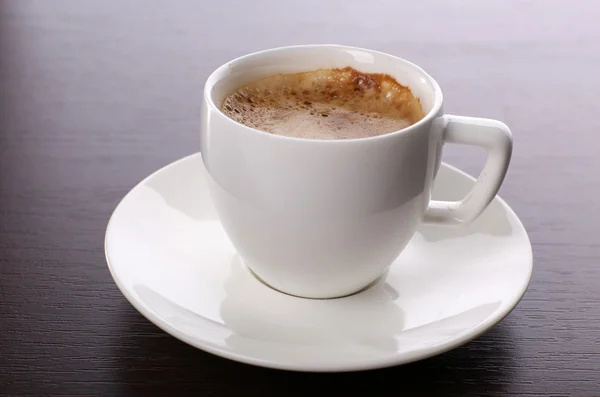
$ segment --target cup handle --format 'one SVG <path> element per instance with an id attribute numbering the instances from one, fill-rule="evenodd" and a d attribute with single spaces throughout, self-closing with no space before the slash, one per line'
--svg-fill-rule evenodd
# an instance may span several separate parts
<path id="1" fill-rule="evenodd" d="M 431 201 L 424 215 L 424 222 L 429 223 L 453 225 L 457 225 L 470 223 L 482 213 L 496 195 L 505 177 L 512 154 L 512 136 L 510 130 L 504 123 L 495 120 L 451 115 L 444 115 L 446 125 L 443 139 L 444 143 L 453 143 L 477 146 L 484 148 L 487 152 L 486 162 L 472 190 L 460 201 Z"/>

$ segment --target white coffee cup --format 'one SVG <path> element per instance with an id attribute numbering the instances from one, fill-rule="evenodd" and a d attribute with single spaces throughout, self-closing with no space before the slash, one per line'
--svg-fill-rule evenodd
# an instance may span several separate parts
<path id="1" fill-rule="evenodd" d="M 382 275 L 404 249 L 422 222 L 461 226 L 477 218 L 495 196 L 506 174 L 512 151 L 512 140 L 509 128 L 499 121 L 443 114 L 443 94 L 435 80 L 419 67 L 403 59 L 376 51 L 337 45 L 307 45 L 272 49 L 247 55 L 228 62 L 212 73 L 206 82 L 202 107 L 201 152 L 209 178 L 211 194 L 223 228 L 247 265 L 262 281 L 281 292 L 308 298 L 331 298 L 345 296 L 361 290 Z M 426 116 L 414 125 L 399 131 L 368 138 L 345 140 L 314 140 L 281 136 L 250 128 L 227 117 L 219 108 L 224 97 L 246 83 L 276 73 L 289 73 L 348 66 L 367 73 L 386 73 L 408 88 L 419 98 Z M 480 146 L 487 151 L 486 163 L 472 191 L 461 202 L 430 201 L 432 185 L 441 160 L 442 145 L 446 142 Z"/>

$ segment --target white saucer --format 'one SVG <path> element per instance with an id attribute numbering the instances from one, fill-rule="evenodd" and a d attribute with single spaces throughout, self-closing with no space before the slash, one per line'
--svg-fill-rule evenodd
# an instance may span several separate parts
<path id="1" fill-rule="evenodd" d="M 532 271 L 532 251 L 526 232 L 518 218 L 505 202 L 497 197 L 480 218 L 468 228 L 422 227 L 388 272 L 388 276 L 360 294 L 333 300 L 313 300 L 297 298 L 277 292 L 262 284 L 246 268 L 227 238 L 213 209 L 205 184 L 203 163 L 198 153 L 170 164 L 148 177 L 129 192 L 114 211 L 106 231 L 105 249 L 110 271 L 121 291 L 136 309 L 163 330 L 193 346 L 223 357 L 260 366 L 303 371 L 343 371 L 369 369 L 406 363 L 432 356 L 459 346 L 478 336 L 504 318 L 516 305 L 526 290 Z M 438 174 L 434 195 L 436 199 L 454 200 L 462 198 L 473 183 L 473 178 L 444 164 Z"/>

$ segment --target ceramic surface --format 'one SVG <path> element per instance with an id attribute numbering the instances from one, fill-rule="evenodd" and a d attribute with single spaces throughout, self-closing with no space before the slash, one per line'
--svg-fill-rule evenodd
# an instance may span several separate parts
<path id="1" fill-rule="evenodd" d="M 398 57 L 371 50 L 335 45 L 306 45 L 266 50 L 238 58 L 217 69 L 207 80 L 204 93 L 200 133 L 203 160 L 210 176 L 209 189 L 223 227 L 234 246 L 251 269 L 271 286 L 294 295 L 315 298 L 329 298 L 347 295 L 362 289 L 382 274 L 406 246 L 421 222 L 464 225 L 479 216 L 496 194 L 504 178 L 512 152 L 512 140 L 509 128 L 500 121 L 444 114 L 442 92 L 435 80 L 419 67 Z M 363 72 L 386 73 L 411 89 L 421 102 L 426 116 L 414 125 L 396 132 L 363 139 L 333 140 L 298 139 L 273 134 L 247 127 L 225 116 L 219 109 L 222 98 L 240 86 L 265 75 L 346 66 L 353 67 Z M 479 146 L 488 151 L 487 161 L 473 190 L 451 201 L 431 201 L 431 185 L 441 160 L 441 148 L 445 142 Z"/>
<path id="2" fill-rule="evenodd" d="M 113 212 L 106 231 L 105 249 L 110 271 L 121 291 L 136 309 L 160 328 L 193 346 L 226 358 L 265 367 L 307 371 L 342 371 L 368 369 L 401 364 L 425 358 L 454 348 L 476 337 L 497 323 L 513 309 L 526 290 L 532 271 L 532 253 L 528 237 L 520 221 L 506 203 L 497 196 L 478 219 L 465 228 L 422 226 L 384 277 L 362 292 L 345 298 L 322 300 L 298 298 L 278 292 L 262 284 L 247 269 L 225 233 L 212 204 L 207 187 L 207 178 L 200 154 L 195 154 L 167 166 L 147 178 L 130 191 Z M 434 198 L 442 200 L 459 200 L 473 185 L 474 179 L 443 163 L 435 180 Z"/>

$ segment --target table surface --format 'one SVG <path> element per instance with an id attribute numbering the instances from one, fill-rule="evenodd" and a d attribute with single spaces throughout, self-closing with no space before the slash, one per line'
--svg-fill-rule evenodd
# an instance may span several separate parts
<path id="1" fill-rule="evenodd" d="M 370 391 L 374 384 L 392 384 L 387 393 L 420 396 L 541 395 L 600 396 L 600 77 L 600 4 L 595 1 L 414 1 L 294 1 L 93 1 L 0 0 L 0 395 L 228 395 L 265 394 L 312 395 L 332 386 L 340 392 Z M 481 337 L 454 351 L 409 365 L 359 373 L 313 374 L 271 370 L 228 361 L 191 347 L 166 334 L 136 312 L 117 289 L 104 262 L 103 239 L 108 218 L 121 197 L 142 178 L 165 164 L 199 150 L 199 106 L 204 80 L 219 65 L 242 54 L 276 46 L 309 43 L 342 43 L 385 51 L 415 61 L 432 74 L 444 89 L 448 112 L 501 119 L 513 129 L 515 145 L 512 165 L 500 193 L 520 216 L 530 234 L 534 255 L 534 276 L 525 297 L 509 316 Z M 449 147 L 443 159 L 475 175 L 484 160 L 479 152 Z"/>

